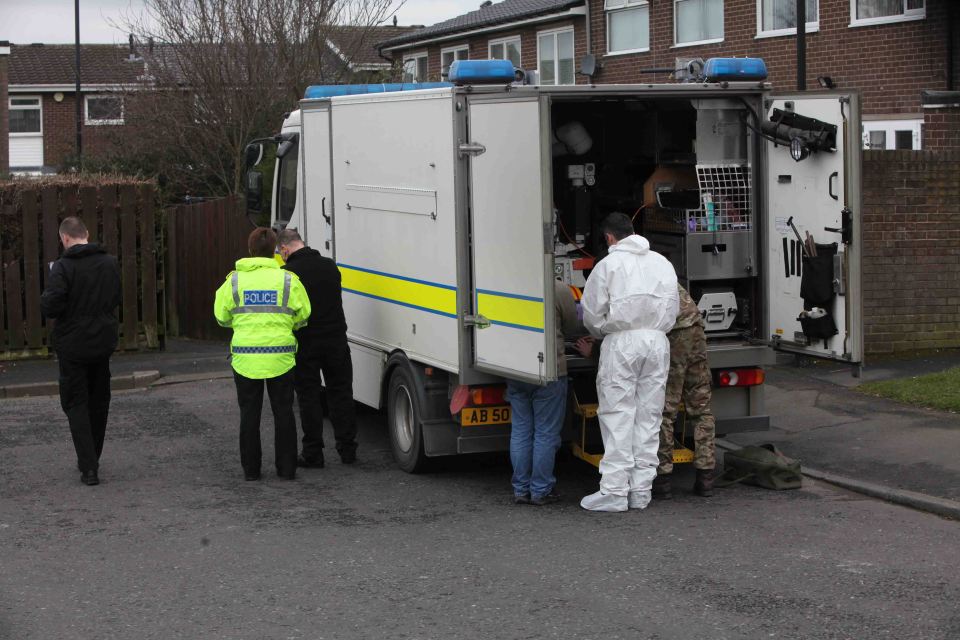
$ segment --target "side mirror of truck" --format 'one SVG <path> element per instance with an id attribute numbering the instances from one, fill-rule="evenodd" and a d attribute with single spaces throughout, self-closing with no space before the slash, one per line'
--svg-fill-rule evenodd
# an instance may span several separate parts
<path id="1" fill-rule="evenodd" d="M 262 209 L 263 181 L 263 176 L 258 170 L 249 170 L 246 175 L 246 202 L 248 211 L 259 213 Z"/>
<path id="2" fill-rule="evenodd" d="M 250 169 L 258 165 L 263 160 L 264 152 L 264 144 L 257 142 L 252 142 L 245 147 L 245 168 Z"/>

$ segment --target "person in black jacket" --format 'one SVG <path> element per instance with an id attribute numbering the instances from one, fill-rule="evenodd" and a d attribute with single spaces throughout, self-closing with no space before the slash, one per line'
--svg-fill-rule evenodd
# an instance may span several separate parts
<path id="1" fill-rule="evenodd" d="M 295 333 L 298 343 L 295 372 L 295 388 L 299 404 L 303 431 L 302 452 L 298 459 L 298 465 L 304 467 L 324 467 L 322 430 L 323 426 L 322 386 L 326 387 L 326 398 L 334 431 L 337 450 L 343 463 L 350 464 L 356 461 L 356 428 L 352 384 L 352 362 L 346 334 L 347 328 L 343 310 L 340 273 L 335 262 L 305 245 L 296 229 L 286 229 L 278 235 L 279 252 L 286 263 L 285 268 L 297 274 L 306 290 L 311 304 L 312 312 L 307 325 Z"/>
<path id="2" fill-rule="evenodd" d="M 41 299 L 41 307 L 44 317 L 56 320 L 52 336 L 59 363 L 59 384 L 61 405 L 68 419 L 82 480 L 87 485 L 98 485 L 99 458 L 102 452 L 110 401 L 110 379 L 109 360 L 118 342 L 118 323 L 115 311 L 121 301 L 121 279 L 118 261 L 97 244 L 88 242 L 88 229 L 78 217 L 67 217 L 59 226 L 59 236 L 65 250 L 60 259 L 53 263 Z"/>

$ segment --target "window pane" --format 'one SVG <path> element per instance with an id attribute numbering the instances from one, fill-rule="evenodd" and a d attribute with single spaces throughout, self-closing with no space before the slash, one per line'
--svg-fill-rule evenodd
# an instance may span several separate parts
<path id="1" fill-rule="evenodd" d="M 886 149 L 886 131 L 869 131 L 869 148 L 875 150 L 882 150 Z"/>
<path id="2" fill-rule="evenodd" d="M 99 98 L 89 98 L 87 101 L 87 119 L 92 121 L 103 120 L 122 120 L 122 99 L 113 97 L 101 97 Z"/>
<path id="3" fill-rule="evenodd" d="M 764 31 L 794 28 L 796 27 L 796 0 L 763 0 L 762 6 L 763 12 L 763 18 L 762 22 Z M 807 23 L 818 22 L 818 0 L 806 0 Z"/>
<path id="4" fill-rule="evenodd" d="M 521 68 L 520 40 L 512 41 L 506 44 L 507 54 L 507 58 L 513 63 L 514 67 Z"/>
<path id="5" fill-rule="evenodd" d="M 409 59 L 404 62 L 403 80 L 402 81 L 406 83 L 415 82 L 416 80 L 416 75 L 417 65 L 415 59 Z"/>
<path id="6" fill-rule="evenodd" d="M 39 106 L 39 98 L 10 98 L 10 106 Z"/>
<path id="7" fill-rule="evenodd" d="M 649 48 L 649 32 L 648 7 L 644 7 L 613 12 L 609 13 L 609 51 L 614 52 Z"/>
<path id="8" fill-rule="evenodd" d="M 911 10 L 924 9 L 925 7 L 925 0 L 907 0 L 906 6 L 907 10 Z"/>
<path id="9" fill-rule="evenodd" d="M 551 85 L 556 84 L 556 78 L 554 53 L 555 38 L 554 34 L 539 36 L 538 43 L 539 59 L 538 64 L 538 68 L 540 72 L 540 80 L 543 85 Z"/>
<path id="10" fill-rule="evenodd" d="M 423 56 L 417 59 L 417 82 L 426 82 L 428 73 L 427 68 L 427 64 L 428 60 L 427 56 Z"/>
<path id="11" fill-rule="evenodd" d="M 909 150 L 913 149 L 913 131 L 909 130 L 899 130 L 895 132 L 895 149 L 899 150 L 904 149 Z"/>
<path id="12" fill-rule="evenodd" d="M 9 133 L 39 133 L 41 130 L 41 113 L 39 109 L 18 109 L 9 111 Z"/>
<path id="13" fill-rule="evenodd" d="M 286 155 L 282 158 L 280 168 L 280 183 L 278 196 L 279 202 L 277 217 L 278 221 L 286 222 L 290 220 L 294 211 L 296 203 L 296 188 L 298 161 L 298 149 L 299 143 L 295 142 L 293 146 Z"/>
<path id="14" fill-rule="evenodd" d="M 456 53 L 452 51 L 442 53 L 441 66 L 441 76 L 446 76 L 449 72 L 449 68 L 452 63 L 456 58 Z"/>
<path id="15" fill-rule="evenodd" d="M 565 32 L 557 35 L 559 57 L 558 66 L 558 84 L 575 84 L 574 63 L 574 37 L 573 32 Z"/>
<path id="16" fill-rule="evenodd" d="M 505 59 L 504 52 L 504 43 L 499 43 L 490 45 L 489 50 L 490 55 L 491 59 Z"/>
<path id="17" fill-rule="evenodd" d="M 857 0 L 857 18 L 861 19 L 901 15 L 903 12 L 903 0 Z"/>
<path id="18" fill-rule="evenodd" d="M 723 0 L 677 0 L 676 6 L 677 38 L 677 43 L 683 43 L 722 38 L 723 34 Z"/>

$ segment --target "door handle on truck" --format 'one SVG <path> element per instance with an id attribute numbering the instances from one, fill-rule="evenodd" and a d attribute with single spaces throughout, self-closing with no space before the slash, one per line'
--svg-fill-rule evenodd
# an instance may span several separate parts
<path id="1" fill-rule="evenodd" d="M 327 224 L 331 224 L 331 220 L 330 216 L 326 214 L 325 207 L 325 202 L 326 198 L 324 196 L 321 201 L 321 210 L 322 216 L 327 223 Z"/>
<path id="2" fill-rule="evenodd" d="M 833 189 L 834 185 L 834 181 L 838 176 L 838 172 L 835 171 L 829 176 L 828 181 L 828 192 L 831 198 L 838 201 L 838 196 L 835 194 Z"/>

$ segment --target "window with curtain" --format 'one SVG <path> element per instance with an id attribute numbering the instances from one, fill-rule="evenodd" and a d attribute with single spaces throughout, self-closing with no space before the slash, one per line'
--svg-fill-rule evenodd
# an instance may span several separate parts
<path id="1" fill-rule="evenodd" d="M 724 32 L 723 26 L 724 12 L 724 5 L 723 0 L 675 0 L 675 44 L 684 44 L 722 39 Z"/>
<path id="2" fill-rule="evenodd" d="M 404 58 L 404 63 L 403 82 L 407 83 L 420 82 L 425 82 L 427 77 L 427 62 L 428 58 L 426 53 L 422 53 Z"/>
<path id="3" fill-rule="evenodd" d="M 605 6 L 607 21 L 607 47 L 608 53 L 620 53 L 634 51 L 643 51 L 649 49 L 649 3 L 645 0 L 605 0 Z"/>
<path id="4" fill-rule="evenodd" d="M 759 0 L 761 32 L 772 32 L 796 29 L 797 24 L 795 0 Z M 806 20 L 807 28 L 817 28 L 818 18 L 818 0 L 806 0 Z"/>
<path id="5" fill-rule="evenodd" d="M 540 82 L 544 85 L 562 85 L 575 83 L 574 62 L 574 33 L 572 29 L 563 31 L 542 33 L 538 35 L 538 70 L 540 74 Z"/>
<path id="6" fill-rule="evenodd" d="M 521 39 L 518 37 L 495 41 L 491 41 L 489 45 L 489 55 L 490 59 L 497 59 L 510 60 L 516 69 L 521 67 Z"/>
<path id="7" fill-rule="evenodd" d="M 873 21 L 900 20 L 906 18 L 920 18 L 925 17 L 925 0 L 852 0 L 852 22 L 863 21 Z"/>
<path id="8" fill-rule="evenodd" d="M 469 48 L 465 46 L 455 48 L 443 49 L 441 53 L 441 76 L 445 76 L 448 74 L 450 65 L 456 60 L 465 60 L 469 59 Z"/>

